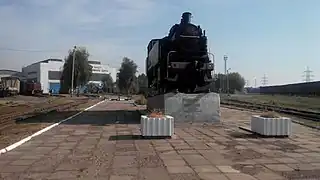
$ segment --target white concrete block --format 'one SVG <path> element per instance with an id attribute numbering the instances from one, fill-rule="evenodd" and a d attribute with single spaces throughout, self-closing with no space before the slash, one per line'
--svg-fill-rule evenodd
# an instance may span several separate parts
<path id="1" fill-rule="evenodd" d="M 274 118 L 267 118 L 256 115 L 255 115 L 251 117 L 251 130 L 262 135 L 273 136 L 288 136 L 291 134 L 292 130 L 292 124 L 291 119 L 286 117 Z"/>
<path id="2" fill-rule="evenodd" d="M 142 136 L 172 136 L 174 133 L 174 118 L 170 116 L 164 116 L 160 118 L 148 117 L 144 115 L 142 115 L 141 118 L 141 130 Z"/>

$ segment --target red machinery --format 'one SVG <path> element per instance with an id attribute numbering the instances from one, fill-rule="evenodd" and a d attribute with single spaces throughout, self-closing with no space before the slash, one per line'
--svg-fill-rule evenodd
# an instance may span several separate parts
<path id="1" fill-rule="evenodd" d="M 41 83 L 35 82 L 23 82 L 21 85 L 21 94 L 30 95 L 42 94 L 43 92 L 42 88 L 41 87 Z"/>

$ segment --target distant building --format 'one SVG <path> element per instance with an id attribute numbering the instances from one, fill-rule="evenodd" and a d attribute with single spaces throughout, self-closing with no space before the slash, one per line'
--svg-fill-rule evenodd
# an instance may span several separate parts
<path id="1" fill-rule="evenodd" d="M 49 59 L 38 62 L 37 62 L 22 68 L 22 73 L 26 76 L 26 80 L 30 82 L 37 82 L 41 83 L 43 93 L 48 93 L 50 89 L 57 93 L 60 91 L 60 79 L 63 66 L 64 62 L 62 59 Z"/>
<path id="2" fill-rule="evenodd" d="M 55 93 L 59 93 L 61 85 L 60 84 L 60 78 L 62 73 L 64 62 L 62 59 L 47 59 L 27 66 L 22 68 L 22 73 L 26 78 L 27 82 L 28 81 L 40 82 L 44 93 L 49 93 L 49 90 L 52 90 L 54 94 Z M 114 81 L 115 81 L 116 76 L 117 72 L 116 68 L 113 68 L 107 65 L 102 65 L 100 61 L 89 61 L 89 63 L 93 68 L 93 73 L 89 83 L 101 84 L 102 77 L 107 74 L 110 74 Z"/>
<path id="3" fill-rule="evenodd" d="M 100 61 L 89 61 L 89 63 L 92 67 L 92 73 L 93 73 L 91 78 L 89 82 L 89 83 L 93 83 L 101 85 L 101 81 L 103 77 L 107 74 L 110 74 L 111 78 L 112 76 L 113 81 L 116 81 L 117 73 L 117 69 L 115 68 L 113 68 L 108 65 L 102 65 Z"/>
<path id="4" fill-rule="evenodd" d="M 12 70 L 0 69 L 0 81 L 2 77 L 18 77 L 18 78 L 23 80 L 24 78 L 23 74 L 21 72 Z"/>

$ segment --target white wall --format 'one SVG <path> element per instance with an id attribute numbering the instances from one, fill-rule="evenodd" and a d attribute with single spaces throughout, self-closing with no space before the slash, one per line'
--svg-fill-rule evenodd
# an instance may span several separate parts
<path id="1" fill-rule="evenodd" d="M 115 83 L 116 80 L 117 70 L 117 68 L 110 67 L 109 65 L 97 64 L 91 64 L 89 65 L 93 66 L 92 73 L 99 74 L 110 74 L 110 75 Z M 102 82 L 100 81 L 89 81 L 89 83 L 95 83 L 97 84 Z"/>
<path id="2" fill-rule="evenodd" d="M 117 78 L 118 68 L 111 68 L 110 66 L 110 74 L 114 82 L 118 79 Z"/>
<path id="3" fill-rule="evenodd" d="M 62 62 L 54 61 L 50 61 L 47 63 L 40 63 L 41 77 L 41 82 L 42 88 L 44 93 L 48 93 L 49 91 L 49 83 L 60 83 L 60 80 L 49 80 L 48 75 L 48 71 L 62 71 L 62 69 L 64 64 L 63 60 Z"/>

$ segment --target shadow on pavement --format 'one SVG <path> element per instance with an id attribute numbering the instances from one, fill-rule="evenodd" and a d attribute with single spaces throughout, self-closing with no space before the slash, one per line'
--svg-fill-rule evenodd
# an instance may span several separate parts
<path id="1" fill-rule="evenodd" d="M 111 110 L 109 111 L 86 111 L 75 117 L 67 121 L 63 122 L 63 124 L 73 125 L 86 124 L 98 126 L 101 126 L 111 124 L 140 124 L 140 115 L 138 111 L 136 110 Z M 63 112 L 51 112 L 44 114 L 43 114 L 28 118 L 22 118 L 16 119 L 16 123 L 21 123 L 19 124 L 28 123 L 56 123 L 73 115 L 78 113 L 80 111 L 65 111 Z"/>
<path id="2" fill-rule="evenodd" d="M 231 132 L 229 135 L 234 138 L 239 138 L 250 139 L 254 139 L 267 138 L 282 139 L 287 138 L 287 136 L 269 136 L 261 135 L 254 133 L 249 133 L 235 132 Z"/>
<path id="3" fill-rule="evenodd" d="M 126 140 L 143 140 L 158 139 L 170 139 L 170 137 L 166 136 L 150 136 L 134 135 L 114 135 L 109 137 L 109 141 L 113 141 Z"/>
<path id="4" fill-rule="evenodd" d="M 245 133 L 239 132 L 231 132 L 229 135 L 234 138 L 242 138 L 255 139 L 260 138 L 260 136 L 256 134 Z"/>

